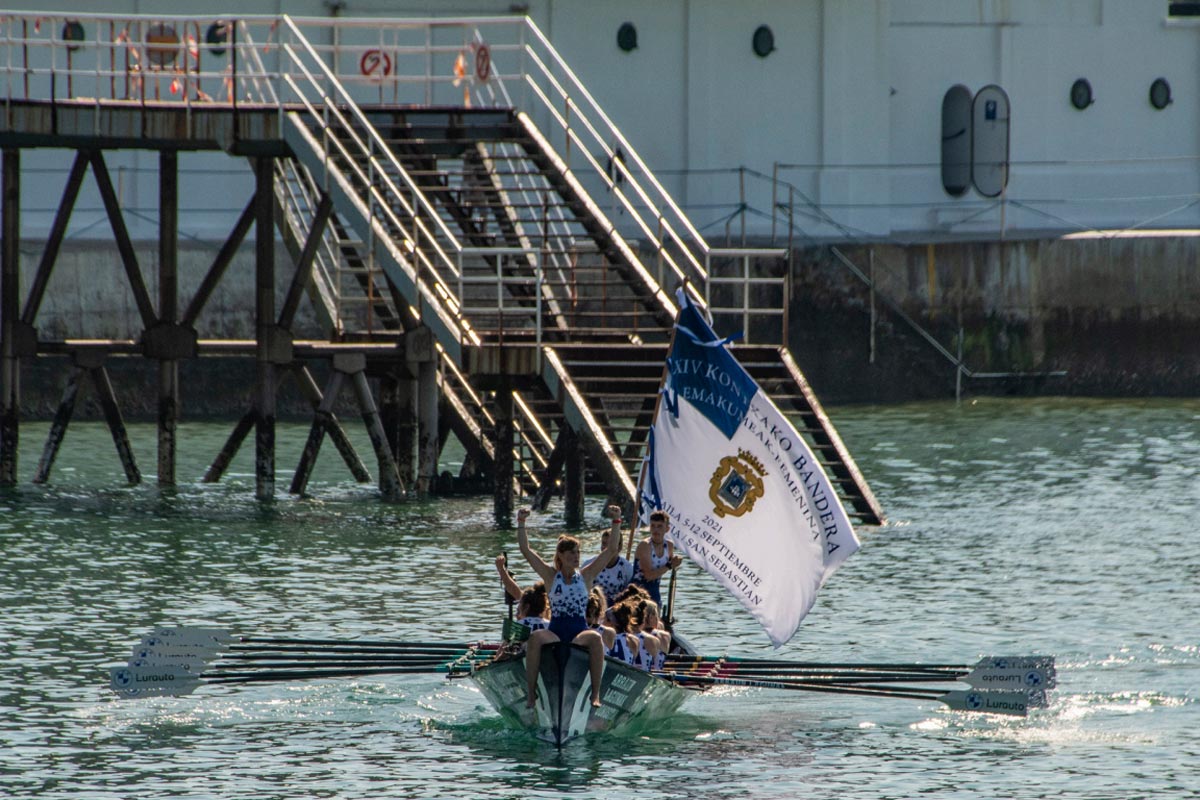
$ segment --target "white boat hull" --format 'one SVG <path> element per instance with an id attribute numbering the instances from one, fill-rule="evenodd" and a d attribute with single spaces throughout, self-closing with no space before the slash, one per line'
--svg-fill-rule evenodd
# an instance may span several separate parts
<path id="1" fill-rule="evenodd" d="M 574 645 L 560 642 L 546 645 L 542 653 L 536 706 L 531 709 L 526 706 L 525 657 L 491 663 L 473 673 L 472 677 L 486 698 L 509 723 L 531 731 L 542 740 L 561 746 L 587 733 L 615 730 L 639 718 L 660 718 L 672 714 L 692 692 L 670 682 L 612 659 L 606 659 L 601 686 L 601 707 L 591 706 L 591 682 L 587 649 Z"/>

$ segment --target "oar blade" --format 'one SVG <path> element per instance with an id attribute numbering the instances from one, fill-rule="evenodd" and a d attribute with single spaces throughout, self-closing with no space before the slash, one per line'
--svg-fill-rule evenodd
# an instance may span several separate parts
<path id="1" fill-rule="evenodd" d="M 989 713 L 1025 717 L 1031 704 L 1029 695 L 1025 692 L 982 690 L 952 690 L 936 698 L 953 710 L 979 713 Z"/>
<path id="2" fill-rule="evenodd" d="M 166 665 L 151 665 L 149 666 L 126 666 L 111 668 L 110 673 L 110 687 L 121 699 L 133 699 L 154 696 L 179 696 L 189 694 L 202 684 L 197 675 L 191 672 Z"/>
<path id="3" fill-rule="evenodd" d="M 973 687 L 981 689 L 1024 690 L 1041 690 L 1052 689 L 1057 685 L 1055 672 L 1052 667 L 1043 666 L 1021 666 L 1013 667 L 977 666 L 961 679 Z"/>

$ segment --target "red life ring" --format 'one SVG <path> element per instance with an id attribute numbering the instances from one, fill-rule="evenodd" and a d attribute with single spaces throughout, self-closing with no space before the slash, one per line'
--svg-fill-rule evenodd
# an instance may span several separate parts
<path id="1" fill-rule="evenodd" d="M 485 82 L 490 78 L 491 68 L 490 50 L 487 45 L 481 44 L 476 48 L 475 55 L 475 76 L 480 82 Z"/>

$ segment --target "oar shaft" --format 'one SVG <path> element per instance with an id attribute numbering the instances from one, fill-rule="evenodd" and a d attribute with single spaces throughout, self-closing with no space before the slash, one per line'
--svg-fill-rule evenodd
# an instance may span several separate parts
<path id="1" fill-rule="evenodd" d="M 206 683 L 241 683 L 266 682 L 331 678 L 402 674 L 443 674 L 450 671 L 445 664 L 435 667 L 405 667 L 399 666 L 385 667 L 300 670 L 270 670 L 248 673 L 202 675 L 201 680 Z"/>
<path id="2" fill-rule="evenodd" d="M 676 657 L 668 657 L 666 664 L 680 668 L 722 664 L 741 665 L 760 667 L 775 667 L 809 669 L 855 669 L 918 672 L 961 672 L 965 674 L 972 667 L 961 665 L 902 663 L 836 662 L 796 661 L 742 658 L 698 657 Z"/>
<path id="3" fill-rule="evenodd" d="M 223 653 L 216 658 L 218 662 L 236 662 L 251 663 L 263 661 L 348 661 L 371 660 L 396 662 L 415 661 L 444 661 L 471 656 L 469 651 L 441 653 L 402 653 L 392 654 L 385 652 L 363 652 L 359 653 L 308 651 L 309 652 Z M 489 652 L 477 654 L 483 657 L 491 658 L 493 654 Z"/>
<path id="4" fill-rule="evenodd" d="M 762 681 L 680 676 L 678 682 L 685 684 L 694 682 L 703 684 L 741 686 L 749 688 L 764 688 L 873 696 L 884 696 L 926 700 L 935 699 L 945 693 L 934 690 L 906 687 L 875 687 L 805 682 Z M 673 681 L 673 675 L 659 673 L 663 677 Z"/>
<path id="5" fill-rule="evenodd" d="M 374 648 L 397 649 L 452 649 L 465 650 L 473 647 L 484 648 L 497 646 L 480 643 L 415 642 L 376 640 L 318 639 L 298 638 L 244 636 L 237 639 L 243 645 L 289 646 Z M 237 648 L 239 644 L 233 644 L 232 648 Z M 250 649 L 264 649 L 262 646 Z"/>

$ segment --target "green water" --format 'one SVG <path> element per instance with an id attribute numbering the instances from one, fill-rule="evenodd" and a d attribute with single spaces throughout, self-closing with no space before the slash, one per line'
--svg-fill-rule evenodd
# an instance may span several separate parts
<path id="1" fill-rule="evenodd" d="M 880 798 L 942 797 L 1155 798 L 1200 796 L 1200 660 L 1199 401 L 982 400 L 959 408 L 947 403 L 832 410 L 834 420 L 892 521 L 887 528 L 862 532 L 863 548 L 833 577 L 782 658 L 966 662 L 987 654 L 1057 654 L 1060 682 L 1049 707 L 1024 720 L 962 715 L 931 702 L 724 689 L 691 699 L 674 719 L 556 750 L 504 726 L 471 684 L 415 675 L 203 690 L 189 697 L 118 702 L 106 689 L 106 667 L 123 661 L 139 635 L 159 623 L 217 624 L 245 633 L 461 640 L 494 636 L 502 611 L 491 558 L 515 547 L 512 532 L 492 528 L 488 498 L 388 505 L 350 479 L 331 447 L 324 450 L 307 500 L 284 494 L 305 435 L 303 427 L 280 428 L 278 500 L 254 502 L 251 453 L 242 453 L 221 485 L 198 483 L 231 426 L 207 423 L 182 425 L 177 490 L 161 491 L 153 484 L 154 431 L 145 425 L 130 430 L 147 484 L 126 488 L 111 441 L 100 425 L 73 425 L 49 486 L 29 485 L 46 427 L 22 426 L 21 485 L 0 495 L 0 796 L 16 798 L 793 797 Z M 689 564 L 682 572 L 678 626 L 705 653 L 762 656 L 771 652 L 766 637 L 712 582 Z M 546 546 L 561 529 L 561 507 L 534 518 L 535 545 Z M 592 498 L 588 516 L 598 525 L 602 498 Z"/>

